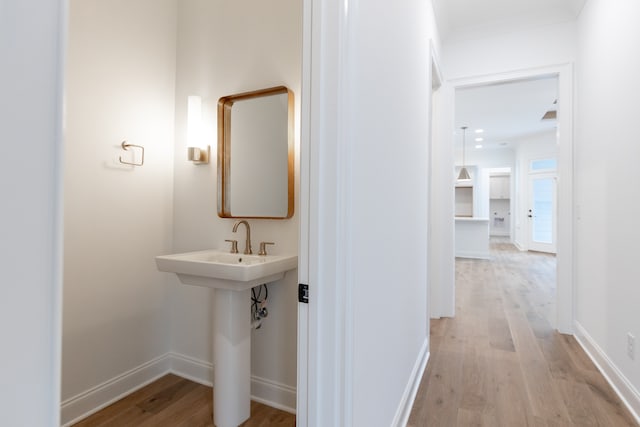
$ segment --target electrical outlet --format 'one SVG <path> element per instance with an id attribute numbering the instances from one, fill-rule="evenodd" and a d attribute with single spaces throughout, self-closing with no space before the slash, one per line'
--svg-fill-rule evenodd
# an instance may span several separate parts
<path id="1" fill-rule="evenodd" d="M 629 358 L 633 360 L 635 359 L 635 336 L 628 332 L 627 337 L 627 353 Z"/>

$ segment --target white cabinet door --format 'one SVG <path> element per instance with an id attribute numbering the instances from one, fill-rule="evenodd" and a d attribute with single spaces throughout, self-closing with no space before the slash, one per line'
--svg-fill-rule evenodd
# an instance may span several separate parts
<path id="1" fill-rule="evenodd" d="M 490 199 L 510 199 L 510 176 L 490 176 Z"/>

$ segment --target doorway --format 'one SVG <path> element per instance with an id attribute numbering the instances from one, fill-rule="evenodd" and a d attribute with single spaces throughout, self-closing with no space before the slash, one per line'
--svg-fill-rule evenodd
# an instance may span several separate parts
<path id="1" fill-rule="evenodd" d="M 572 125 L 573 117 L 573 64 L 564 65 L 509 72 L 487 76 L 458 79 L 450 83 L 456 92 L 462 89 L 531 80 L 553 78 L 557 78 L 557 113 L 558 123 L 556 131 L 557 173 L 556 191 L 557 197 L 556 250 L 559 255 L 556 272 L 557 281 L 556 298 L 555 326 L 558 331 L 564 333 L 573 333 L 573 252 L 572 248 L 573 234 L 573 135 Z M 455 284 L 445 291 L 445 299 L 455 301 Z M 516 173 L 516 181 L 528 180 L 527 173 L 520 168 Z M 526 231 L 521 221 L 516 220 L 516 234 L 521 235 Z M 515 209 L 522 213 L 524 201 L 516 196 Z M 452 155 L 451 164 L 455 163 Z M 454 123 L 454 127 L 459 123 Z"/>

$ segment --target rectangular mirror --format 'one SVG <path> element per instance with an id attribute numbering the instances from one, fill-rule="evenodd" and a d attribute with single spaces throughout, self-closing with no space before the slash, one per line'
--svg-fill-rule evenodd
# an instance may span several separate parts
<path id="1" fill-rule="evenodd" d="M 218 103 L 218 216 L 225 218 L 250 218 L 283 219 L 293 216 L 294 204 L 294 122 L 293 93 L 283 86 L 222 97 Z"/>

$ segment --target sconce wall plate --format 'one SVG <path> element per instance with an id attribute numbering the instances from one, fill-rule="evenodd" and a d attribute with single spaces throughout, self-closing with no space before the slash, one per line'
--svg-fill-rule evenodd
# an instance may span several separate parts
<path id="1" fill-rule="evenodd" d="M 208 164 L 210 157 L 210 146 L 208 145 L 206 149 L 198 147 L 188 147 L 188 160 L 193 162 L 195 165 L 202 164 Z"/>

